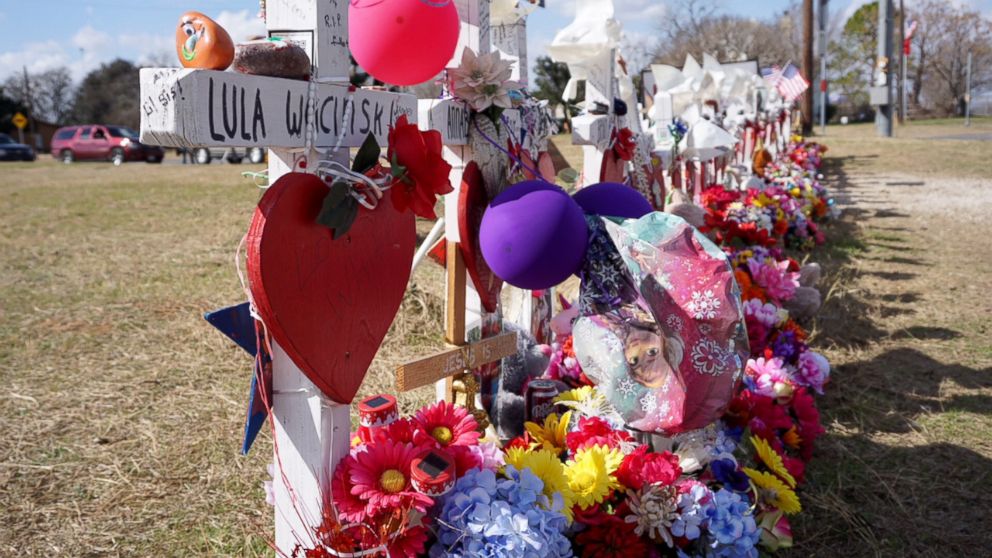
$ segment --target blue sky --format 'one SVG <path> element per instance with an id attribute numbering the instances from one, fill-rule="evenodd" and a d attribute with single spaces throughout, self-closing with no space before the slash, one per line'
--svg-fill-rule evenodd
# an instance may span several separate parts
<path id="1" fill-rule="evenodd" d="M 188 9 L 197 9 L 218 20 L 236 39 L 264 30 L 257 18 L 258 3 L 254 0 L 0 0 L 0 81 L 26 64 L 30 71 L 39 71 L 60 65 L 67 65 L 77 79 L 100 64 L 119 56 L 140 62 L 173 57 L 173 28 L 180 14 Z M 617 15 L 630 39 L 636 41 L 652 41 L 659 23 L 669 9 L 665 0 L 615 0 Z M 574 0 L 546 0 L 547 7 L 536 11 L 528 20 L 528 46 L 530 60 L 543 53 L 557 30 L 572 21 Z M 719 3 L 725 12 L 762 18 L 781 11 L 789 4 L 788 0 L 770 0 L 762 1 L 726 0 Z M 835 13 L 850 13 L 865 0 L 832 0 L 830 10 Z M 992 0 L 969 0 L 984 13 L 992 13 Z"/>

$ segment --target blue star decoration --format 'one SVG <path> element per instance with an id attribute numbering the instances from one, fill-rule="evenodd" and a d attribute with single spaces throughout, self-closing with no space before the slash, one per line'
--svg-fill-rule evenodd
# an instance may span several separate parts
<path id="1" fill-rule="evenodd" d="M 264 424 L 268 413 L 264 401 L 271 401 L 272 393 L 272 380 L 271 357 L 259 342 L 262 326 L 251 316 L 249 302 L 240 304 L 209 312 L 204 315 L 205 320 L 228 337 L 254 358 L 241 454 L 247 454 L 261 428 Z"/>

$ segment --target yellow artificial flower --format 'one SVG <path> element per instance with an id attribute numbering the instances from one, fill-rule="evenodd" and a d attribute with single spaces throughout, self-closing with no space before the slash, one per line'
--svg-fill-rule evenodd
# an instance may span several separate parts
<path id="1" fill-rule="evenodd" d="M 743 472 L 749 477 L 756 487 L 761 498 L 768 504 L 790 515 L 798 513 L 802 510 L 800 502 L 795 492 L 774 475 L 764 472 L 749 468 L 742 468 Z"/>
<path id="2" fill-rule="evenodd" d="M 605 500 L 611 490 L 620 486 L 613 474 L 619 467 L 623 459 L 623 454 L 618 450 L 609 448 L 605 446 L 592 446 L 578 451 L 573 460 L 567 464 L 565 470 L 569 487 L 573 494 L 574 503 L 582 509 L 586 509 Z"/>
<path id="3" fill-rule="evenodd" d="M 574 503 L 574 497 L 565 473 L 565 467 L 555 452 L 544 449 L 530 451 L 517 448 L 511 448 L 506 453 L 506 464 L 515 466 L 518 470 L 528 469 L 544 483 L 543 492 L 552 503 L 556 494 L 561 496 L 564 506 L 561 511 L 566 517 L 570 524 L 573 519 L 572 507 Z"/>
<path id="4" fill-rule="evenodd" d="M 557 403 L 574 402 L 584 402 L 590 400 L 593 396 L 593 387 L 588 385 L 562 392 L 556 396 L 554 401 Z"/>
<path id="5" fill-rule="evenodd" d="M 557 454 L 561 453 L 566 447 L 566 439 L 571 417 L 571 410 L 559 416 L 557 413 L 551 413 L 545 418 L 543 426 L 537 423 L 527 421 L 524 426 L 526 430 L 539 447 L 553 452 Z"/>
<path id="6" fill-rule="evenodd" d="M 555 398 L 555 402 L 560 404 L 574 411 L 581 416 L 588 417 L 606 417 L 616 415 L 616 410 L 610 403 L 603 394 L 592 386 L 585 386 L 561 393 Z"/>
<path id="7" fill-rule="evenodd" d="M 792 475 L 788 472 L 780 455 L 769 445 L 767 441 L 759 437 L 751 436 L 750 440 L 755 449 L 759 461 L 785 482 L 789 487 L 794 489 L 796 486 L 796 481 Z"/>

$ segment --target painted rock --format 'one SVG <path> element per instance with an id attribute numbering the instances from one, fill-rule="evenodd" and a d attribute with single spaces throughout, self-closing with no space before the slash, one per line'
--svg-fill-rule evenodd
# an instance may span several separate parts
<path id="1" fill-rule="evenodd" d="M 235 71 L 246 74 L 302 80 L 309 79 L 311 71 L 311 62 L 305 50 L 296 44 L 277 38 L 270 38 L 242 43 L 237 45 L 233 65 Z"/>
<path id="2" fill-rule="evenodd" d="M 234 58 L 234 44 L 228 32 L 210 18 L 199 12 L 187 12 L 180 18 L 176 33 L 176 51 L 182 65 L 187 68 L 225 70 L 230 66 Z"/>

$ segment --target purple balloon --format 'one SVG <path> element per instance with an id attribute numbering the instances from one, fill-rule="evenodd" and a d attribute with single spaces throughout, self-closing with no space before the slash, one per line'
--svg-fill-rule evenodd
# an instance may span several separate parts
<path id="1" fill-rule="evenodd" d="M 549 288 L 560 283 L 579 270 L 584 260 L 588 238 L 588 229 L 581 207 L 559 187 L 537 180 L 532 180 L 515 184 L 495 197 L 485 212 L 480 227 L 480 247 L 484 258 L 494 273 L 506 282 L 519 288 L 535 290 Z"/>
<path id="2" fill-rule="evenodd" d="M 643 195 L 632 187 L 621 183 L 603 182 L 584 187 L 573 194 L 573 198 L 584 211 L 589 214 L 626 218 L 639 218 L 655 210 Z"/>

